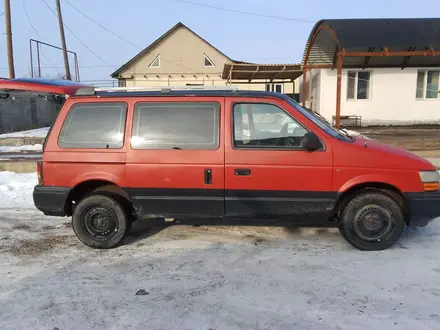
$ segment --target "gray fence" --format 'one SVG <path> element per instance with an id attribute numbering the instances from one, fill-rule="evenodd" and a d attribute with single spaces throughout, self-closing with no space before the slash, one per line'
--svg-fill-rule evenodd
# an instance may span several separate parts
<path id="1" fill-rule="evenodd" d="M 0 134 L 51 126 L 62 101 L 62 99 L 57 99 L 51 96 L 44 98 L 37 96 L 28 94 L 26 95 L 11 95 L 7 98 L 0 98 Z"/>

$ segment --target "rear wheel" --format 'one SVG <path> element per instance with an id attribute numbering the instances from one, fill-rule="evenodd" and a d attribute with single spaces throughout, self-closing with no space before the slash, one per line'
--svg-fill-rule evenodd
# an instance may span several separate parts
<path id="1" fill-rule="evenodd" d="M 370 251 L 387 249 L 393 245 L 402 235 L 405 225 L 404 214 L 399 204 L 391 196 L 379 191 L 364 191 L 353 197 L 346 205 L 341 214 L 339 229 L 343 237 L 353 246 L 361 250 L 366 250 Z"/>
<path id="2" fill-rule="evenodd" d="M 81 200 L 75 209 L 72 216 L 72 223 L 73 229 L 78 239 L 84 244 L 90 247 L 102 249 L 111 248 L 117 245 L 124 237 L 130 227 L 128 223 L 128 218 L 121 204 L 111 197 L 103 195 L 92 195 Z"/>

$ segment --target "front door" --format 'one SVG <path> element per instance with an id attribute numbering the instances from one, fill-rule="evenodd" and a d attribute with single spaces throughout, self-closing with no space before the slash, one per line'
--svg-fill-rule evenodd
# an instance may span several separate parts
<path id="1" fill-rule="evenodd" d="M 226 105 L 227 113 L 226 117 L 227 127 L 226 136 L 233 136 L 226 140 L 225 165 L 225 196 L 226 204 L 225 211 L 227 216 L 236 217 L 270 217 L 274 218 L 326 214 L 332 209 L 336 194 L 330 191 L 332 178 L 332 155 L 331 144 L 324 134 L 315 132 L 323 142 L 323 149 L 312 152 L 302 149 L 300 142 L 305 133 L 311 130 L 306 124 L 313 126 L 298 114 L 299 119 L 294 117 L 295 110 L 280 100 L 242 99 L 227 99 Z"/>
<path id="2" fill-rule="evenodd" d="M 176 97 L 164 99 L 159 97 L 140 100 L 133 105 L 133 119 L 130 144 L 127 151 L 126 174 L 128 185 L 127 189 L 140 215 L 162 217 L 220 217 L 224 215 L 224 132 L 219 128 L 224 127 L 224 98 L 202 98 Z"/>

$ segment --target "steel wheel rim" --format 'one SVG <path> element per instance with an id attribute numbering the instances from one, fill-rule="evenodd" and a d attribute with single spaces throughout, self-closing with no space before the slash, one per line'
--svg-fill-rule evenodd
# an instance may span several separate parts
<path id="1" fill-rule="evenodd" d="M 83 214 L 83 228 L 86 235 L 95 240 L 106 241 L 110 239 L 115 236 L 119 228 L 117 214 L 110 208 L 103 206 L 90 206 Z"/>
<path id="2" fill-rule="evenodd" d="M 353 230 L 356 235 L 361 239 L 365 241 L 378 242 L 387 237 L 390 233 L 394 225 L 394 217 L 392 213 L 388 208 L 378 205 L 366 205 L 359 210 L 356 214 L 354 218 L 353 225 Z"/>

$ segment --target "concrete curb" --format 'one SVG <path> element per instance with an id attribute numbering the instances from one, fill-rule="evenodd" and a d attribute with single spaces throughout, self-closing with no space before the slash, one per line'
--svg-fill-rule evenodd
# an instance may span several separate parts
<path id="1" fill-rule="evenodd" d="M 0 161 L 0 171 L 6 171 L 20 173 L 32 173 L 37 171 L 37 164 L 35 160 L 14 160 L 12 161 Z"/>
<path id="2" fill-rule="evenodd" d="M 20 138 L 4 138 L 0 139 L 0 146 L 17 146 L 28 145 L 43 144 L 45 138 L 33 137 L 22 137 Z"/>

